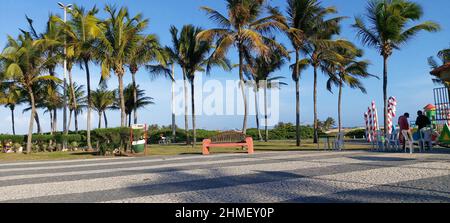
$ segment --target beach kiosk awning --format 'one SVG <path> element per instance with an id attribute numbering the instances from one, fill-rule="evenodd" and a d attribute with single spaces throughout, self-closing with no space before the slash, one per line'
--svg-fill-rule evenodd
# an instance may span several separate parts
<path id="1" fill-rule="evenodd" d="M 435 76 L 444 81 L 449 82 L 450 82 L 450 62 L 448 63 L 447 63 L 442 66 L 437 68 L 430 73 Z"/>

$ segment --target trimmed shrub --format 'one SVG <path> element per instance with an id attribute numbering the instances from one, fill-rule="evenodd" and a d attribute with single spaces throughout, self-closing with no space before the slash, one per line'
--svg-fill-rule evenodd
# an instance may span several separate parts
<path id="1" fill-rule="evenodd" d="M 122 128 L 97 129 L 92 131 L 92 140 L 93 142 L 97 141 L 99 146 L 99 150 L 102 155 L 106 154 L 107 151 L 111 152 L 117 149 L 121 149 L 130 147 L 131 133 L 131 128 Z M 140 130 L 133 130 L 133 135 L 135 140 L 142 139 L 144 131 Z"/>
<path id="2" fill-rule="evenodd" d="M 25 139 L 23 135 L 0 135 L 0 141 L 3 142 L 11 141 L 11 142 L 20 144 L 24 143 Z"/>
<path id="3" fill-rule="evenodd" d="M 359 129 L 351 131 L 345 135 L 347 136 L 345 137 L 354 138 L 359 138 L 361 139 L 365 137 L 365 129 Z"/>

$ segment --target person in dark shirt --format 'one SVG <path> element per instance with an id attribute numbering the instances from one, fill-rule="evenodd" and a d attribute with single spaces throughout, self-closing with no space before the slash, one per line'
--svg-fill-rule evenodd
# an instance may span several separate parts
<path id="1" fill-rule="evenodd" d="M 417 124 L 418 128 L 419 131 L 428 126 L 431 125 L 431 121 L 430 120 L 427 116 L 423 115 L 423 112 L 422 111 L 418 111 L 418 117 L 416 121 L 416 126 Z"/>

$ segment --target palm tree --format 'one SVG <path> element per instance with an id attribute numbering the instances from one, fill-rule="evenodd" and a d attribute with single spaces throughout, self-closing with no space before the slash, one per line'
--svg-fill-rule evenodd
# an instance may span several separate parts
<path id="1" fill-rule="evenodd" d="M 172 26 L 170 29 L 171 36 L 172 40 L 172 47 L 166 46 L 165 51 L 169 60 L 173 64 L 177 63 L 182 68 L 184 85 L 184 94 L 185 98 L 184 109 L 185 109 L 184 116 L 186 139 L 186 145 L 190 144 L 189 128 L 188 113 L 188 83 L 186 71 L 183 67 L 185 66 L 184 63 L 183 59 L 184 55 L 182 53 L 182 39 L 183 37 L 178 35 L 178 30 L 176 27 Z M 174 114 L 171 116 L 174 117 Z"/>
<path id="2" fill-rule="evenodd" d="M 268 123 L 267 100 L 267 88 L 275 88 L 281 85 L 286 85 L 288 84 L 279 81 L 285 77 L 279 76 L 272 77 L 274 72 L 282 68 L 282 67 L 286 62 L 286 58 L 283 54 L 279 49 L 275 48 L 276 49 L 272 49 L 270 61 L 263 56 L 259 56 L 255 58 L 251 57 L 246 57 L 247 64 L 248 64 L 245 70 L 253 81 L 251 84 L 253 86 L 255 94 L 255 105 L 257 129 L 259 134 L 260 140 L 263 140 L 260 129 L 260 124 L 258 100 L 258 95 L 261 88 L 263 89 L 264 93 L 264 108 L 265 130 L 265 135 L 264 140 L 267 142 L 269 138 Z M 278 82 L 278 84 L 274 84 Z"/>
<path id="3" fill-rule="evenodd" d="M 184 25 L 178 37 L 178 30 L 174 27 L 171 28 L 171 32 L 177 49 L 167 49 L 171 58 L 176 58 L 177 63 L 182 67 L 184 74 L 191 86 L 191 100 L 192 114 L 193 136 L 193 141 L 192 146 L 195 147 L 196 143 L 196 127 L 195 104 L 195 76 L 197 72 L 204 72 L 209 73 L 213 65 L 214 66 L 220 66 L 226 70 L 230 70 L 231 68 L 229 61 L 221 57 L 212 57 L 211 52 L 213 48 L 212 47 L 211 41 L 197 40 L 197 36 L 203 31 L 201 28 L 190 25 Z"/>
<path id="4" fill-rule="evenodd" d="M 332 40 L 333 36 L 340 33 L 340 27 L 339 23 L 345 17 L 333 17 L 328 20 L 328 16 L 337 12 L 334 8 L 327 8 L 322 11 L 313 23 L 311 28 L 312 34 L 308 38 L 304 50 L 308 54 L 309 63 L 313 67 L 314 73 L 313 95 L 314 111 L 314 143 L 318 143 L 319 122 L 318 115 L 317 102 L 318 94 L 317 90 L 318 82 L 318 73 L 320 67 L 324 74 L 328 74 L 327 69 L 323 67 L 323 62 L 327 56 L 330 51 L 337 47 L 347 47 L 351 45 L 351 43 L 345 40 Z"/>
<path id="5" fill-rule="evenodd" d="M 103 86 L 101 87 L 95 91 L 91 92 L 92 98 L 92 105 L 91 105 L 94 110 L 97 111 L 99 118 L 98 128 L 101 128 L 102 118 L 103 114 L 105 114 L 106 110 L 111 109 L 115 102 L 115 92 L 113 91 L 108 90 Z M 105 115 L 105 120 L 106 120 L 106 116 Z M 106 125 L 106 121 L 105 122 Z"/>
<path id="6" fill-rule="evenodd" d="M 102 71 L 102 77 L 105 79 L 109 78 L 111 69 L 114 72 L 118 79 L 119 83 L 119 97 L 120 101 L 119 105 L 121 112 L 121 125 L 122 127 L 126 126 L 126 114 L 125 110 L 124 87 L 123 78 L 125 74 L 124 66 L 127 64 L 127 59 L 132 53 L 133 47 L 139 40 L 139 36 L 143 30 L 148 26 L 148 19 L 142 19 L 142 15 L 139 14 L 131 18 L 129 14 L 128 9 L 123 7 L 118 10 L 114 7 L 106 5 L 105 10 L 108 14 L 108 19 L 104 22 L 106 27 L 105 40 L 99 50 L 99 60 L 101 61 Z"/>
<path id="7" fill-rule="evenodd" d="M 0 104 L 2 104 L 6 107 L 10 109 L 11 115 L 11 124 L 13 135 L 16 135 L 15 126 L 15 109 L 17 105 L 21 103 L 21 91 L 15 86 L 13 82 L 8 81 L 2 82 L 0 87 L 1 91 L 0 98 Z"/>
<path id="8" fill-rule="evenodd" d="M 342 120 L 341 116 L 342 100 L 342 96 L 343 88 L 345 85 L 353 89 L 359 89 L 363 94 L 367 93 L 365 88 L 361 80 L 362 78 L 375 77 L 367 72 L 370 62 L 366 60 L 359 60 L 363 55 L 362 50 L 357 50 L 355 46 L 353 46 L 352 49 L 338 48 L 331 52 L 330 51 L 329 57 L 325 59 L 324 63 L 326 63 L 329 71 L 332 74 L 327 83 L 327 87 L 328 91 L 332 92 L 332 87 L 337 86 L 339 90 L 338 99 L 338 123 L 339 133 L 343 132 L 342 131 Z"/>
<path id="9" fill-rule="evenodd" d="M 87 118 L 87 144 L 88 150 L 92 150 L 91 137 L 91 102 L 91 92 L 90 75 L 89 64 L 94 58 L 100 42 L 104 42 L 104 26 L 96 16 L 98 10 L 95 6 L 90 10 L 86 10 L 85 8 L 74 5 L 73 9 L 70 11 L 71 19 L 66 23 L 58 17 L 53 17 L 59 24 L 63 24 L 64 29 L 67 39 L 67 45 L 69 58 L 71 57 L 70 53 L 73 53 L 73 58 L 82 65 L 86 72 L 88 109 Z M 72 92 L 72 99 L 75 98 Z M 73 86 L 72 89 L 76 89 Z"/>
<path id="10" fill-rule="evenodd" d="M 266 0 L 227 0 L 228 18 L 217 11 L 208 7 L 202 7 L 212 21 L 216 22 L 221 27 L 203 31 L 198 35 L 198 39 L 211 41 L 217 39 L 217 46 L 213 55 L 219 58 L 223 57 L 232 46 L 237 48 L 239 56 L 239 70 L 240 86 L 244 104 L 244 110 L 243 133 L 245 134 L 247 130 L 248 106 L 245 90 L 244 67 L 244 56 L 249 53 L 248 50 L 257 51 L 261 56 L 270 57 L 268 42 L 273 46 L 277 46 L 284 51 L 279 44 L 262 34 L 279 28 L 282 26 L 275 20 L 275 16 L 271 15 L 261 18 L 263 6 Z"/>
<path id="11" fill-rule="evenodd" d="M 163 74 L 167 77 L 170 77 L 170 72 L 165 67 L 167 64 L 167 56 L 161 46 L 156 35 L 145 35 L 147 36 L 137 35 L 137 41 L 132 46 L 131 54 L 127 57 L 127 62 L 130 71 L 132 75 L 133 88 L 134 90 L 133 95 L 134 103 L 137 104 L 138 96 L 136 91 L 137 87 L 136 80 L 136 74 L 140 68 L 143 66 L 154 75 L 159 75 Z M 137 109 L 133 110 L 134 116 L 134 124 L 138 124 L 138 118 Z M 150 62 L 156 62 L 159 64 L 153 65 L 147 64 Z"/>
<path id="12" fill-rule="evenodd" d="M 54 15 L 50 15 L 47 23 L 45 33 L 37 34 L 33 26 L 33 20 L 29 19 L 28 20 L 30 26 L 32 31 L 31 32 L 36 40 L 35 43 L 43 49 L 44 53 L 44 57 L 48 59 L 46 66 L 45 66 L 51 76 L 56 76 L 55 70 L 58 63 L 60 63 L 63 55 L 64 39 L 64 29 L 59 23 L 52 19 Z M 52 119 L 51 121 L 53 125 L 52 132 L 55 132 L 57 127 L 57 109 L 55 106 L 54 109 L 48 112 L 53 112 Z M 54 89 L 48 89 L 47 93 L 52 93 L 56 95 L 57 91 L 57 87 L 55 83 L 53 83 L 47 87 L 50 87 Z M 66 125 L 66 123 L 63 124 Z"/>
<path id="13" fill-rule="evenodd" d="M 308 59 L 300 59 L 300 54 L 307 54 L 302 50 L 305 49 L 308 38 L 315 34 L 315 30 L 313 29 L 314 23 L 318 20 L 322 20 L 323 15 L 335 11 L 333 7 L 324 8 L 319 0 L 287 0 L 287 7 L 286 12 L 287 16 L 282 15 L 277 8 L 271 8 L 272 14 L 276 15 L 275 18 L 279 23 L 283 24 L 282 28 L 289 40 L 295 52 L 295 62 L 291 67 L 293 72 L 291 77 L 296 84 L 296 145 L 300 146 L 301 142 L 300 133 L 300 85 L 301 71 L 305 70 L 310 65 Z"/>
<path id="14" fill-rule="evenodd" d="M 131 127 L 131 116 L 133 112 L 146 107 L 146 106 L 154 104 L 153 99 L 153 98 L 145 96 L 145 90 L 141 89 L 139 89 L 139 85 L 135 85 L 137 89 L 134 88 L 133 84 L 129 84 L 124 90 L 125 102 L 126 107 L 125 111 L 128 118 L 128 126 Z M 136 98 L 136 102 L 134 99 L 134 92 L 136 92 Z"/>
<path id="15" fill-rule="evenodd" d="M 354 27 L 357 32 L 357 36 L 363 44 L 377 49 L 383 58 L 383 88 L 384 110 L 384 132 L 387 136 L 388 127 L 387 109 L 388 103 L 388 60 L 392 54 L 394 49 L 400 49 L 401 46 L 404 45 L 421 31 L 436 32 L 440 30 L 440 26 L 436 23 L 428 21 L 410 27 L 411 22 L 421 19 L 423 15 L 423 9 L 419 4 L 405 0 L 373 0 L 368 3 L 366 16 L 370 24 L 366 26 L 365 22 L 361 16 L 356 17 Z"/>
<path id="16" fill-rule="evenodd" d="M 434 57 L 429 57 L 428 60 L 428 64 L 429 64 L 431 69 L 434 70 L 443 65 L 450 63 L 450 48 L 446 48 L 448 49 L 444 49 L 438 52 L 437 57 L 440 61 L 439 63 Z M 448 83 L 444 81 L 440 78 L 439 77 L 435 77 L 432 79 L 435 84 L 438 84 L 443 85 L 448 87 L 450 86 L 449 83 Z"/>
<path id="17" fill-rule="evenodd" d="M 6 72 L 6 76 L 14 81 L 14 83 L 24 90 L 29 94 L 32 109 L 30 118 L 27 142 L 27 153 L 31 153 L 33 125 L 36 111 L 35 102 L 35 94 L 32 87 L 42 81 L 52 81 L 56 82 L 61 81 L 57 78 L 52 76 L 43 76 L 46 63 L 53 58 L 44 59 L 42 49 L 37 47 L 33 39 L 29 33 L 25 32 L 19 36 L 17 40 L 16 40 L 11 37 L 8 37 L 8 43 L 0 58 L 5 61 Z"/>
<path id="18" fill-rule="evenodd" d="M 74 122 L 75 132 L 78 132 L 78 115 L 82 114 L 83 110 L 87 107 L 87 102 L 86 93 L 83 85 L 78 86 L 76 83 L 71 83 L 68 90 L 72 93 L 66 94 L 70 97 L 68 99 L 70 103 L 69 104 L 69 116 L 68 127 L 66 128 L 70 129 L 72 120 L 72 114 L 74 117 Z"/>

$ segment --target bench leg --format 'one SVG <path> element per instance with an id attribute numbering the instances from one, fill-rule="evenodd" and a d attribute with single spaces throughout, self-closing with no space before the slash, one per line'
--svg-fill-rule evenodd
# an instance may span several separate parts
<path id="1" fill-rule="evenodd" d="M 248 146 L 248 154 L 254 154 L 254 146 L 253 139 L 251 137 L 247 137 L 249 138 L 246 138 L 246 142 Z"/>

